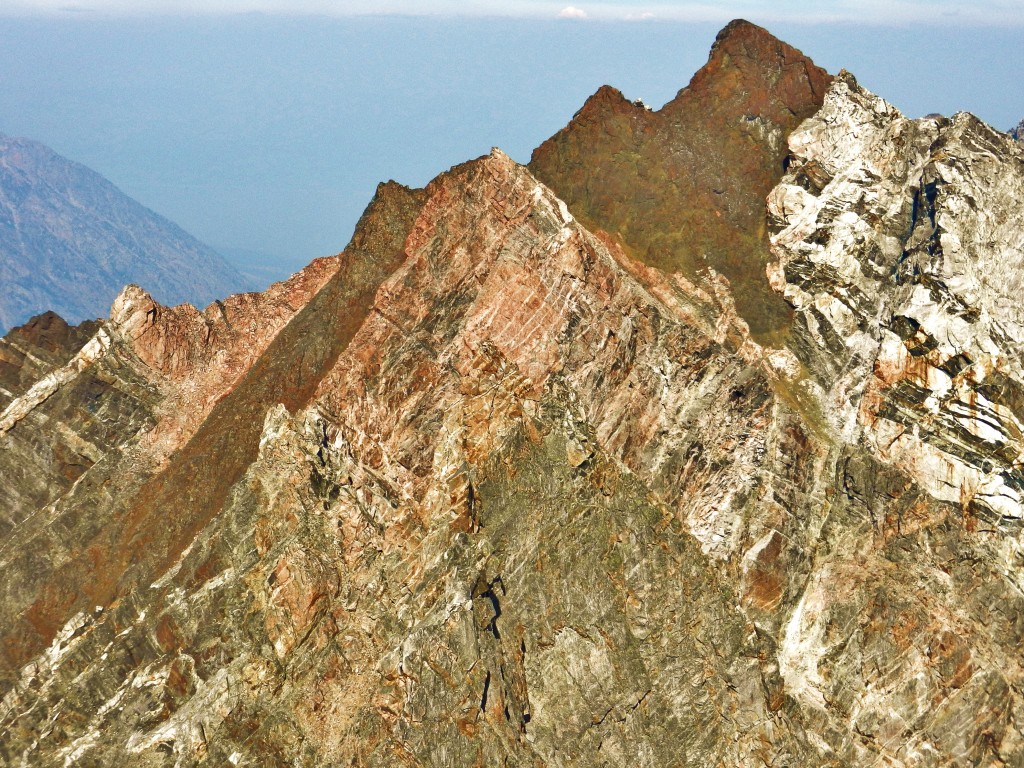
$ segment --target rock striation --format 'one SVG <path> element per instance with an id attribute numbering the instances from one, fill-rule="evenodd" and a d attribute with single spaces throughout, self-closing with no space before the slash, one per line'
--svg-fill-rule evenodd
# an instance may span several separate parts
<path id="1" fill-rule="evenodd" d="M 1024 149 L 969 115 L 909 120 L 843 72 L 826 80 L 814 113 L 779 130 L 785 156 L 762 203 L 764 254 L 748 265 L 791 311 L 785 334 L 753 333 L 733 281 L 716 268 L 664 270 L 636 251 L 615 219 L 594 232 L 554 190 L 498 150 L 440 175 L 422 191 L 382 184 L 345 251 L 258 295 L 233 297 L 204 309 L 162 307 L 137 286 L 124 289 L 106 322 L 74 329 L 49 315 L 11 333 L 0 346 L 6 402 L 0 418 L 0 462 L 11 481 L 0 553 L 0 759 L 11 765 L 714 766 L 1009 766 L 1024 763 L 1021 423 L 1020 291 Z M 732 23 L 715 44 L 712 71 L 728 70 L 738 51 L 775 50 L 783 63 L 799 55 L 747 23 Z M 756 84 L 770 104 L 787 98 L 789 79 L 768 77 Z M 80 449 L 78 469 L 66 477 L 50 444 Z"/>
<path id="2" fill-rule="evenodd" d="M 203 304 L 245 287 L 245 279 L 216 253 L 167 220 L 134 201 L 97 173 L 61 156 L 36 141 L 0 135 L 0 284 L 4 285 L 0 305 L 0 334 L 46 308 L 77 322 L 102 316 L 125 283 L 144 283 L 165 302 L 175 303 L 188 301 Z"/>
<path id="3" fill-rule="evenodd" d="M 841 72 L 819 112 L 789 136 L 792 158 L 787 176 L 767 199 L 773 227 L 771 279 L 798 311 L 791 348 L 810 375 L 803 385 L 823 404 L 829 431 L 847 444 L 839 488 L 870 518 L 874 547 L 850 539 L 832 542 L 786 630 L 793 647 L 788 674 L 807 702 L 820 706 L 820 728 L 846 724 L 875 738 L 848 755 L 860 762 L 879 754 L 903 764 L 1011 765 L 1023 759 L 1021 732 L 1014 724 L 1021 706 L 1021 668 L 1017 654 L 1022 620 L 1021 483 L 1021 317 L 1018 299 L 1024 256 L 1024 215 L 1015 201 L 1024 190 L 1024 150 L 969 114 L 912 121 Z M 891 625 L 880 648 L 868 631 L 882 605 Z M 852 672 L 871 653 L 886 659 L 871 671 Z M 822 673 L 820 660 L 838 647 L 844 650 Z M 851 574 L 845 589 L 836 589 L 839 573 Z M 853 445 L 865 452 L 853 459 Z"/>

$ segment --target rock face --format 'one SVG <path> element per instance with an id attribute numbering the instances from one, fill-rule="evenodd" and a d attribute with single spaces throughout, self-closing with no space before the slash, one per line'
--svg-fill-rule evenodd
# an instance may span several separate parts
<path id="1" fill-rule="evenodd" d="M 1024 212 L 1016 202 L 1024 191 L 1024 148 L 964 112 L 949 119 L 908 120 L 843 72 L 832 87 L 821 111 L 790 136 L 791 170 L 767 200 L 774 227 L 772 280 L 798 311 L 792 348 L 810 374 L 804 385 L 824 406 L 829 431 L 846 442 L 837 487 L 870 522 L 870 539 L 837 535 L 822 554 L 786 630 L 781 674 L 826 730 L 846 724 L 873 738 L 848 754 L 861 761 L 879 753 L 904 762 L 1014 765 L 1024 760 L 1020 728 L 1022 669 L 1018 649 L 1024 630 L 1021 476 L 1024 371 L 1019 352 L 1024 333 L 1019 299 L 1024 261 Z"/>
<path id="2" fill-rule="evenodd" d="M 345 252 L 262 294 L 233 298 L 202 311 L 158 306 L 142 289 L 127 287 L 101 326 L 70 329 L 51 316 L 10 334 L 0 348 L 8 400 L 0 417 L 0 462 L 10 483 L 0 555 L 0 756 L 10 765 L 474 765 L 1007 766 L 1024 764 L 1021 644 L 1024 639 L 1021 316 L 1019 307 L 1024 149 L 969 115 L 910 121 L 841 72 L 830 84 L 815 115 L 786 131 L 787 163 L 765 195 L 765 281 L 793 310 L 784 346 L 752 334 L 729 281 L 716 270 L 669 272 L 646 263 L 612 223 L 595 233 L 574 218 L 572 206 L 498 150 L 443 174 L 422 191 L 382 184 Z M 75 476 L 61 480 L 55 439 L 84 455 Z M 736 23 L 720 36 L 712 62 L 739 36 L 764 32 Z M 775 100 L 786 79 L 759 83 Z"/>
<path id="3" fill-rule="evenodd" d="M 0 305 L 0 334 L 44 309 L 54 310 L 65 318 L 80 321 L 102 316 L 125 283 L 137 282 L 147 285 L 162 301 L 173 303 L 189 301 L 202 305 L 245 287 L 245 280 L 216 253 L 168 221 L 129 198 L 100 175 L 57 154 L 41 143 L 0 135 L 0 284 L 4 285 Z"/>
<path id="4" fill-rule="evenodd" d="M 566 127 L 534 151 L 529 168 L 590 226 L 617 234 L 635 258 L 659 268 L 694 275 L 712 269 L 728 277 L 739 309 L 755 333 L 767 335 L 788 327 L 788 309 L 765 282 L 763 268 L 768 259 L 764 198 L 782 175 L 787 133 L 820 108 L 830 77 L 805 56 L 750 22 L 734 21 L 719 33 L 707 63 L 675 98 L 655 112 L 606 86 L 593 95 Z"/>
<path id="5" fill-rule="evenodd" d="M 1022 121 L 1014 128 L 1010 131 L 1010 135 L 1014 138 L 1018 140 L 1024 140 L 1024 120 L 1020 120 Z"/>
<path id="6" fill-rule="evenodd" d="M 129 285 L 116 300 L 111 316 L 80 349 L 72 353 L 66 344 L 48 359 L 40 355 L 45 346 L 32 331 L 37 321 L 9 333 L 0 349 L 4 355 L 14 346 L 39 369 L 40 377 L 30 387 L 18 386 L 0 416 L 0 437 L 6 480 L 3 489 L 2 526 L 12 573 L 23 573 L 26 582 L 12 585 L 1 607 L 0 636 L 6 660 L 2 676 L 49 641 L 49 621 L 63 621 L 64 601 L 96 594 L 117 571 L 109 559 L 127 554 L 111 542 L 92 541 L 91 569 L 60 554 L 66 547 L 78 552 L 82 542 L 113 532 L 105 528 L 124 525 L 124 517 L 110 518 L 115 504 L 146 488 L 145 480 L 168 464 L 170 456 L 178 456 L 226 393 L 233 390 L 281 330 L 337 270 L 337 259 L 323 259 L 264 294 L 234 296 L 199 313 L 188 305 L 167 309 L 155 304 L 143 290 Z M 40 531 L 24 523 L 44 512 L 58 517 L 37 520 Z M 81 336 L 86 324 L 64 336 Z M 52 529 L 55 518 L 60 520 L 60 535 Z M 27 604 L 33 605 L 30 615 L 20 614 Z M 190 375 L 184 375 L 183 361 L 191 365 Z M 45 540 L 27 543 L 42 532 Z M 163 534 L 173 527 L 162 521 Z M 23 539 L 26 550 L 13 545 Z M 202 474 L 190 479 L 202 483 Z"/>

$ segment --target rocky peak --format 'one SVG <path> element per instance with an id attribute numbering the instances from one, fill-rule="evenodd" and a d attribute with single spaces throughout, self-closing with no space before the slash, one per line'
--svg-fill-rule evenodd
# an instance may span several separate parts
<path id="1" fill-rule="evenodd" d="M 0 340 L 0 412 L 7 408 L 13 400 L 24 394 L 33 385 L 49 373 L 67 364 L 95 333 L 99 327 L 99 322 L 89 321 L 76 326 L 70 325 L 55 312 L 46 312 L 13 329 Z"/>
<path id="2" fill-rule="evenodd" d="M 477 754 L 513 754 L 518 764 L 555 759 L 565 738 L 595 750 L 611 736 L 626 755 L 633 739 L 603 714 L 613 710 L 658 734 L 650 743 L 662 763 L 679 754 L 680 739 L 730 700 L 728 679 L 757 690 L 759 666 L 731 672 L 713 648 L 738 649 L 744 635 L 731 601 L 696 539 L 683 535 L 674 513 L 690 498 L 702 541 L 729 556 L 720 532 L 733 524 L 713 503 L 723 488 L 742 493 L 746 469 L 720 461 L 727 451 L 750 458 L 760 449 L 751 428 L 763 415 L 770 387 L 737 350 L 727 329 L 721 345 L 705 330 L 712 296 L 632 262 L 619 247 L 588 232 L 553 193 L 499 150 L 441 176 L 420 193 L 383 185 L 332 279 L 275 338 L 235 388 L 223 396 L 188 442 L 154 468 L 136 461 L 130 475 L 107 467 L 54 502 L 47 532 L 22 528 L 24 559 L 0 550 L 9 588 L 3 599 L 8 690 L 0 714 L 11 751 L 44 762 L 84 756 L 104 762 L 128 755 L 193 763 L 243 754 L 292 760 L 307 749 L 318 760 L 384 763 L 405 743 L 418 752 L 449 744 L 435 759 L 462 764 Z M 422 730 L 404 735 L 388 715 L 403 700 L 408 670 L 424 680 L 437 642 L 458 676 L 445 675 Z M 166 315 L 138 289 L 128 289 L 118 307 L 119 329 L 152 329 Z M 76 731 L 44 745 L 9 718 L 25 710 L 53 712 Z M 715 718 L 703 740 L 725 739 L 736 759 L 766 736 L 761 726 L 734 727 Z M 690 464 L 672 460 L 674 441 L 695 418 L 715 434 Z M 542 595 L 567 594 L 568 583 L 616 585 L 607 597 L 542 610 Z M 714 679 L 712 687 L 659 690 L 651 676 L 666 671 L 679 680 Z M 597 659 L 617 683 L 605 692 L 597 672 L 575 672 L 578 654 Z M 281 743 L 275 720 L 282 716 L 305 736 L 297 742 Z M 642 559 L 636 571 L 605 549 L 611 540 Z M 96 709 L 88 691 L 108 685 L 110 707 Z M 84 542 L 89 556 L 58 557 L 74 542 Z M 760 722 L 766 707 L 760 700 L 750 708 L 750 723 Z M 681 604 L 669 597 L 683 583 L 693 595 Z M 117 662 L 78 663 L 114 651 Z M 706 621 L 702 645 L 695 644 L 692 627 Z M 223 608 L 241 624 L 212 619 Z M 121 716 L 126 708 L 147 713 L 137 720 Z M 372 672 L 369 686 L 352 665 Z M 117 651 L 130 636 L 131 656 Z M 31 564 L 33 580 L 16 578 Z"/>
<path id="3" fill-rule="evenodd" d="M 382 183 L 345 252 L 263 295 L 230 298 L 205 309 L 161 306 L 139 287 L 126 288 L 108 320 L 72 358 L 45 373 L 0 414 L 0 572 L 0 757 L 21 765 L 474 765 L 875 765 L 1022 765 L 1024 452 L 1022 164 L 1022 146 L 969 115 L 910 120 L 841 71 L 806 120 L 785 129 L 787 168 L 767 196 L 768 280 L 793 312 L 791 332 L 773 346 L 753 340 L 732 296 L 744 284 L 706 266 L 690 275 L 645 264 L 628 229 L 594 232 L 555 191 L 499 150 L 449 170 L 420 191 Z M 732 171 L 757 180 L 769 147 L 745 133 L 671 132 L 672 123 L 604 88 L 574 120 L 566 141 L 591 129 L 602 142 L 652 152 L 747 146 L 758 162 Z M 727 115 L 748 96 L 727 85 L 735 57 L 792 60 L 752 25 L 735 23 L 716 45 L 709 111 Z M 673 180 L 634 182 L 679 204 Z M 679 143 L 645 144 L 636 128 L 661 129 Z"/>
<path id="4" fill-rule="evenodd" d="M 1009 132 L 1012 137 L 1018 140 L 1024 141 L 1024 118 L 1017 124 L 1018 125 L 1009 131 Z"/>
<path id="5" fill-rule="evenodd" d="M 338 269 L 338 258 L 328 257 L 315 260 L 287 280 L 276 283 L 262 293 L 236 294 L 213 303 L 201 312 L 188 303 L 168 308 L 158 303 L 141 287 L 130 284 L 123 289 L 112 305 L 109 323 L 121 336 L 130 341 L 133 351 L 152 369 L 183 383 L 196 381 L 208 377 L 217 381 L 219 386 L 229 390 L 233 380 L 246 371 L 274 336 L 323 286 Z M 211 375 L 210 366 L 216 367 L 216 375 Z"/>
<path id="6" fill-rule="evenodd" d="M 788 310 L 766 283 L 762 270 L 768 259 L 763 200 L 782 175 L 788 133 L 819 108 L 830 76 L 797 51 L 751 23 L 737 20 L 720 33 L 707 63 L 672 101 L 656 112 L 635 105 L 609 86 L 599 90 L 565 128 L 535 150 L 529 168 L 557 193 L 585 223 L 615 235 L 635 257 L 652 266 L 699 281 L 712 270 L 729 278 L 739 311 L 756 334 L 769 334 L 788 325 Z"/>
<path id="7" fill-rule="evenodd" d="M 593 95 L 589 97 L 573 117 L 574 120 L 587 121 L 611 122 L 614 116 L 618 115 L 627 116 L 635 116 L 647 111 L 645 108 L 626 98 L 618 89 L 608 85 L 602 85 Z"/>
<path id="8" fill-rule="evenodd" d="M 9 340 L 23 342 L 38 350 L 43 350 L 59 355 L 71 354 L 82 346 L 79 342 L 98 326 L 98 321 L 90 321 L 77 326 L 69 324 L 55 312 L 48 311 L 30 319 L 27 323 L 11 330 Z"/>
<path id="9" fill-rule="evenodd" d="M 60 559 L 53 550 L 69 546 L 70 538 L 36 542 L 32 560 L 10 565 L 15 568 L 50 562 L 31 587 L 3 605 L 20 613 L 0 621 L 0 646 L 8 649 L 0 674 L 1 683 L 18 663 L 44 649 L 72 616 L 91 605 L 108 603 L 173 563 L 195 534 L 217 514 L 231 488 L 257 453 L 264 413 L 277 402 L 296 409 L 308 403 L 318 383 L 361 324 L 379 282 L 394 270 L 420 193 L 390 183 L 380 187 L 344 257 L 318 260 L 292 278 L 260 294 L 243 294 L 213 304 L 202 314 L 189 305 L 161 308 L 138 286 L 125 289 L 115 309 L 116 320 L 101 328 L 107 346 L 75 375 L 69 370 L 46 396 L 16 403 L 20 423 L 6 434 L 11 444 L 34 441 L 33 430 L 54 431 L 72 443 L 79 473 L 102 464 L 85 482 L 16 483 L 11 489 L 17 500 L 10 517 L 16 521 L 41 498 L 48 501 L 69 491 L 56 512 L 82 524 L 68 526 L 67 536 L 99 541 L 90 565 Z M 111 406 L 119 418 L 108 420 L 105 441 L 84 440 L 81 432 L 94 429 L 93 412 L 102 417 L 104 403 L 120 398 L 129 402 Z M 32 459 L 46 468 L 45 478 L 60 474 L 61 465 L 51 469 L 57 455 L 45 454 Z M 84 403 L 81 393 L 95 379 L 110 382 Z M 13 457 L 29 449 L 13 448 L 6 455 Z M 172 508 L 181 512 L 169 520 L 166 510 Z"/>
<path id="10" fill-rule="evenodd" d="M 707 64 L 697 72 L 689 84 L 665 107 L 666 113 L 690 111 L 698 103 L 710 109 L 725 111 L 734 117 L 739 111 L 747 119 L 757 117 L 780 126 L 789 124 L 794 114 L 807 114 L 808 106 L 820 104 L 830 81 L 829 75 L 796 49 L 775 37 L 768 31 L 745 20 L 734 20 L 718 34 L 712 47 Z"/>
<path id="11" fill-rule="evenodd" d="M 1016 299 L 1024 266 L 1024 219 L 1015 200 L 1024 192 L 1023 149 L 967 112 L 950 118 L 910 120 L 845 74 L 834 83 L 821 112 L 789 137 L 794 159 L 788 176 L 769 198 L 769 209 L 781 229 L 772 240 L 781 261 L 773 268 L 775 281 L 795 305 L 819 352 L 827 352 L 840 376 L 821 378 L 838 400 L 857 401 L 849 392 L 851 380 L 873 382 L 860 416 L 887 446 L 885 455 L 903 462 L 934 495 L 975 507 L 1008 506 L 998 514 L 1018 515 L 1020 501 L 1015 460 L 1021 450 L 1015 403 L 1024 380 L 1024 370 L 1008 348 L 1024 338 L 1024 316 Z M 921 397 L 916 437 L 901 433 L 915 408 L 912 387 Z M 932 464 L 940 461 L 950 468 L 940 481 Z M 1003 461 L 981 445 L 1000 444 Z M 991 376 L 1000 381 L 998 395 L 986 387 Z M 824 372 L 827 368 L 818 360 L 812 368 Z"/>

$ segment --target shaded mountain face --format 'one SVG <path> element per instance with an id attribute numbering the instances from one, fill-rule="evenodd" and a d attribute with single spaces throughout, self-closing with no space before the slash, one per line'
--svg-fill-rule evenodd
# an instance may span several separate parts
<path id="1" fill-rule="evenodd" d="M 734 21 L 719 33 L 707 63 L 677 96 L 657 112 L 627 100 L 618 90 L 605 86 L 592 96 L 566 127 L 535 150 L 529 168 L 588 225 L 615 234 L 634 257 L 650 265 L 694 277 L 709 268 L 729 278 L 738 308 L 756 335 L 787 329 L 789 310 L 763 279 L 769 251 L 763 199 L 783 175 L 787 134 L 819 108 L 831 77 L 805 56 L 750 22 Z"/>
<path id="2" fill-rule="evenodd" d="M 1024 140 L 1024 120 L 1021 121 L 1015 128 L 1011 129 L 1010 134 L 1012 137 L 1018 140 Z"/>
<path id="3" fill-rule="evenodd" d="M 114 298 L 126 283 L 144 283 L 161 301 L 172 304 L 190 302 L 202 306 L 246 287 L 246 280 L 213 251 L 170 222 L 131 199 L 98 174 L 53 152 L 48 147 L 32 141 L 0 135 L 0 285 L 0 333 L 43 310 L 51 310 L 74 322 L 104 316 Z"/>
<path id="4" fill-rule="evenodd" d="M 829 84 L 815 113 L 788 132 L 786 169 L 762 203 L 767 253 L 756 271 L 792 311 L 784 345 L 753 336 L 729 280 L 717 270 L 668 272 L 645 263 L 613 227 L 591 232 L 555 192 L 499 151 L 445 172 L 422 191 L 382 184 L 345 251 L 262 293 L 233 297 L 204 311 L 162 307 L 138 287 L 125 288 L 100 326 L 71 328 L 49 315 L 9 334 L 0 346 L 6 400 L 0 416 L 0 466 L 6 480 L 0 570 L 0 756 L 11 765 L 642 765 L 1018 765 L 1024 763 L 1024 603 L 1021 457 L 1024 453 L 1024 320 L 1017 300 L 1024 250 L 1024 147 L 968 115 L 910 120 L 842 72 Z"/>

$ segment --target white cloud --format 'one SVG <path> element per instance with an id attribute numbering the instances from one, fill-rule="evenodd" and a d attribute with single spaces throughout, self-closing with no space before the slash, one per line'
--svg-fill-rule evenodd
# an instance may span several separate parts
<path id="1" fill-rule="evenodd" d="M 572 6 L 567 6 L 560 11 L 558 15 L 559 18 L 568 19 L 583 19 L 587 18 L 587 13 L 582 9 Z"/>

